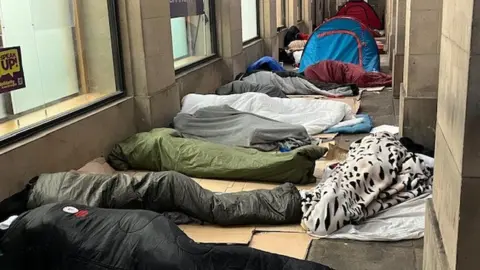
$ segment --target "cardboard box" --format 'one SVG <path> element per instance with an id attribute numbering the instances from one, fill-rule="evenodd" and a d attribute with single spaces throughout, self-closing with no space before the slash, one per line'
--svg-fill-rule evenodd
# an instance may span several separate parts
<path id="1" fill-rule="evenodd" d="M 269 252 L 299 259 L 306 259 L 311 244 L 312 238 L 308 235 L 304 233 L 291 233 L 269 232 L 262 232 L 254 235 L 249 246 L 253 248 Z"/>
<path id="2" fill-rule="evenodd" d="M 227 227 L 213 226 L 191 225 L 180 225 L 179 227 L 192 239 L 199 243 L 222 244 L 239 244 L 248 245 L 250 242 L 255 231 L 255 226 L 243 226 Z"/>

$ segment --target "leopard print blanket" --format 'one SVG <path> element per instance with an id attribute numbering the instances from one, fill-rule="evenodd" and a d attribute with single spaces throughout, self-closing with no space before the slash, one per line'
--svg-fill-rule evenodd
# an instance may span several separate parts
<path id="1" fill-rule="evenodd" d="M 302 209 L 303 213 L 302 226 L 311 233 L 318 236 L 327 236 L 348 224 L 357 224 L 374 215 L 393 206 L 432 190 L 433 174 L 433 166 L 417 155 L 408 151 L 394 136 L 388 133 L 376 133 L 353 143 L 350 147 L 347 159 L 338 165 L 324 181 L 313 189 L 301 192 L 302 198 Z"/>

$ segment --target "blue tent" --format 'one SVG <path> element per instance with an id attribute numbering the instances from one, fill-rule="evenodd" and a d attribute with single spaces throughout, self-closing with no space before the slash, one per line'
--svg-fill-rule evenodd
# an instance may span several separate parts
<path id="1" fill-rule="evenodd" d="M 334 60 L 361 65 L 367 72 L 376 71 L 380 71 L 380 59 L 376 42 L 369 28 L 354 18 L 339 16 L 331 19 L 320 26 L 313 32 L 304 49 L 300 64 L 299 72 L 303 72 L 309 66 L 324 60 Z"/>

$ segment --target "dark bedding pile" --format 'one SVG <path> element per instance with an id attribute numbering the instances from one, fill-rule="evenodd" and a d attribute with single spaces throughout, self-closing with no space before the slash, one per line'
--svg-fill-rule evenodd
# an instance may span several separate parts
<path id="1" fill-rule="evenodd" d="M 272 190 L 260 190 L 245 192 L 217 194 L 203 188 L 189 177 L 173 172 L 149 173 L 142 176 L 133 177 L 125 174 L 108 175 L 82 174 L 75 172 L 44 174 L 33 181 L 21 192 L 0 203 L 0 221 L 6 220 L 9 216 L 52 203 L 72 202 L 88 206 L 95 207 L 118 209 L 144 209 L 163 214 L 173 221 L 178 224 L 195 223 L 207 223 L 226 226 L 230 225 L 275 224 L 290 224 L 299 223 L 302 215 L 300 207 L 300 193 L 293 184 L 284 184 Z"/>
<path id="2" fill-rule="evenodd" d="M 325 266 L 311 262 L 299 260 L 269 253 L 242 246 L 217 246 L 195 243 L 173 223 L 156 213 L 142 210 L 117 210 L 87 207 L 75 204 L 51 204 L 34 209 L 19 216 L 7 231 L 0 231 L 0 264 L 1 270 L 60 270 L 149 269 L 181 270 L 185 269 L 210 270 L 241 269 L 246 270 L 269 269 L 298 270 L 330 269 Z"/>

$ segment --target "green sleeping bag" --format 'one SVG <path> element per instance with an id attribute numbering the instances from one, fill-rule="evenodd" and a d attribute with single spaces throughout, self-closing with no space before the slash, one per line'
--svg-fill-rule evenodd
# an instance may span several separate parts
<path id="1" fill-rule="evenodd" d="M 175 171 L 192 177 L 201 178 L 250 181 L 262 181 L 266 182 L 304 184 L 315 182 L 314 172 L 316 159 L 321 159 L 328 149 L 315 146 L 305 146 L 287 153 L 273 152 L 262 152 L 257 150 L 238 147 L 232 147 L 194 139 L 182 138 L 180 133 L 173 129 L 161 128 L 148 132 L 136 134 L 123 142 L 116 144 L 108 157 L 109 164 L 117 170 Z"/>

